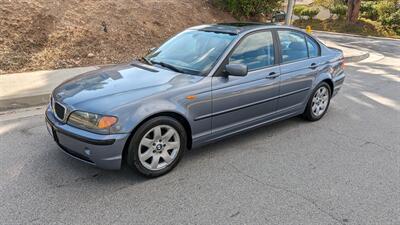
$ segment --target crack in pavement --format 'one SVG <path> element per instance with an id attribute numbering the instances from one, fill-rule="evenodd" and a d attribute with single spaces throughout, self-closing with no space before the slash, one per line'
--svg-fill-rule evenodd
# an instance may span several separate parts
<path id="1" fill-rule="evenodd" d="M 243 172 L 236 167 L 232 164 L 228 163 L 229 166 L 233 168 L 237 175 L 238 174 L 244 176 L 250 179 L 259 184 L 267 186 L 275 190 L 283 191 L 293 196 L 299 197 L 307 202 L 311 204 L 320 212 L 328 216 L 337 222 L 342 225 L 346 225 L 346 223 L 342 221 L 347 220 L 348 222 L 348 219 L 344 219 L 342 220 L 336 217 L 324 209 L 316 203 L 316 201 L 301 194 L 283 187 L 268 183 L 262 181 L 248 174 Z"/>
<path id="2" fill-rule="evenodd" d="M 376 142 L 370 140 L 357 137 L 345 134 L 332 128 L 328 127 L 324 127 L 316 125 L 314 125 L 314 126 L 323 130 L 326 130 L 348 139 L 354 139 L 362 142 L 364 143 L 359 146 L 361 147 L 370 144 L 372 144 L 380 148 L 385 151 L 393 153 L 399 153 L 398 151 L 394 150 L 391 149 L 383 145 Z"/>

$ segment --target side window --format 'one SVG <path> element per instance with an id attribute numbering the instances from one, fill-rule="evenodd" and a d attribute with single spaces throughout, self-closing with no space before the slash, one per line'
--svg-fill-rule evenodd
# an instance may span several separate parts
<path id="1" fill-rule="evenodd" d="M 310 58 L 319 56 L 319 44 L 315 41 L 308 37 L 306 37 L 308 50 L 309 52 L 309 56 Z"/>
<path id="2" fill-rule="evenodd" d="M 301 34 L 297 32 L 285 30 L 279 30 L 278 33 L 280 41 L 282 60 L 283 62 L 287 62 L 299 60 L 308 58 L 308 53 L 307 46 L 306 44 L 304 35 Z"/>
<path id="3" fill-rule="evenodd" d="M 234 64 L 243 64 L 247 65 L 249 70 L 259 69 L 268 66 L 273 65 L 275 60 L 274 54 L 275 54 L 274 50 L 273 37 L 271 31 L 266 31 L 264 32 L 257 32 L 248 36 L 244 38 L 236 48 L 232 54 L 229 59 L 229 63 Z"/>

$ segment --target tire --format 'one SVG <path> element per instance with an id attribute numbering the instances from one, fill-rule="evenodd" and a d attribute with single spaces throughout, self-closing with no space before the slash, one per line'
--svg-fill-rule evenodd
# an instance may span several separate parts
<path id="1" fill-rule="evenodd" d="M 326 82 L 322 82 L 316 87 L 310 96 L 305 110 L 303 114 L 303 118 L 310 121 L 316 121 L 320 119 L 325 115 L 328 110 L 332 94 L 331 95 L 332 92 L 330 87 Z M 321 90 L 326 90 L 326 95 L 322 94 Z"/>
<path id="2" fill-rule="evenodd" d="M 165 116 L 161 116 L 148 120 L 138 128 L 132 138 L 128 148 L 127 161 L 128 165 L 134 168 L 143 175 L 149 177 L 157 177 L 165 174 L 172 170 L 179 162 L 185 152 L 187 144 L 187 135 L 183 126 L 174 118 Z"/>

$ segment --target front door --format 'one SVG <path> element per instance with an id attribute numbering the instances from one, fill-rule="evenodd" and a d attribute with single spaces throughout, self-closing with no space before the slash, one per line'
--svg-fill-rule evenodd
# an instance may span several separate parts
<path id="1" fill-rule="evenodd" d="M 212 131 L 215 136 L 223 136 L 258 123 L 264 120 L 277 109 L 277 98 L 279 94 L 279 67 L 276 63 L 275 50 L 273 40 L 273 36 L 271 31 L 259 31 L 250 34 L 242 38 L 224 64 L 243 64 L 247 65 L 249 71 L 247 75 L 243 77 L 231 76 L 227 75 L 223 76 L 214 76 L 212 79 L 212 108 L 213 112 L 212 123 Z"/>

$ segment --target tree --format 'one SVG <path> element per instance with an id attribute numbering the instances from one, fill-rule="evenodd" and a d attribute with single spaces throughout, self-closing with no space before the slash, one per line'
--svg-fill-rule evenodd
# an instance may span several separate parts
<path id="1" fill-rule="evenodd" d="M 297 16 L 301 20 L 303 19 L 302 15 L 302 11 L 306 9 L 308 7 L 304 5 L 295 5 L 293 10 L 293 14 Z"/>
<path id="2" fill-rule="evenodd" d="M 271 14 L 280 7 L 283 0 L 213 0 L 213 2 L 222 8 L 227 10 L 234 14 L 235 16 L 249 18 L 254 17 L 260 15 L 267 15 Z"/>
<path id="3" fill-rule="evenodd" d="M 315 0 L 314 2 L 318 5 L 328 9 L 331 8 L 335 3 L 336 5 L 336 0 Z"/>
<path id="4" fill-rule="evenodd" d="M 342 4 L 347 4 L 347 1 L 349 0 L 314 0 L 314 3 L 327 9 L 329 9 L 335 5 Z"/>
<path id="5" fill-rule="evenodd" d="M 355 23 L 359 20 L 358 19 L 360 11 L 361 0 L 348 0 L 348 5 L 347 18 L 347 22 L 354 24 Z"/>
<path id="6" fill-rule="evenodd" d="M 303 10 L 302 10 L 300 14 L 303 16 L 307 16 L 308 18 L 308 20 L 310 20 L 314 18 L 320 11 L 318 8 L 313 8 L 307 7 Z"/>
<path id="7" fill-rule="evenodd" d="M 331 15 L 330 19 L 332 19 L 332 16 L 335 15 L 336 15 L 338 19 L 344 18 L 342 17 L 345 16 L 347 11 L 347 6 L 343 4 L 337 4 L 335 5 L 330 8 L 329 9 Z"/>

